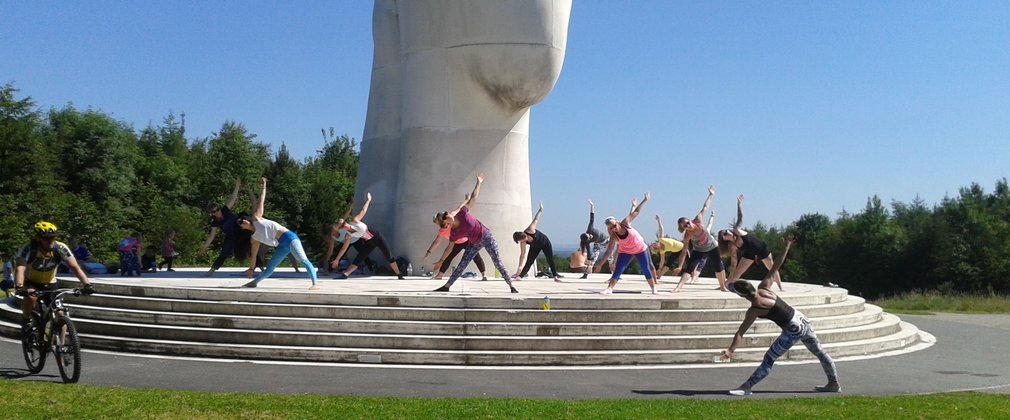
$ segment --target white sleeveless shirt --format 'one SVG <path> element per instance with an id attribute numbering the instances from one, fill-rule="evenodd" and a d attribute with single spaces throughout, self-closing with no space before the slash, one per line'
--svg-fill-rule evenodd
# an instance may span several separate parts
<path id="1" fill-rule="evenodd" d="M 267 219 L 252 221 L 255 228 L 252 238 L 266 245 L 276 247 L 280 244 L 276 238 L 278 233 L 283 227 L 277 222 Z"/>
<path id="2" fill-rule="evenodd" d="M 347 223 L 353 230 L 347 231 L 354 240 L 361 239 L 368 240 L 372 238 L 372 234 L 368 230 L 367 225 L 362 222 L 349 222 Z"/>

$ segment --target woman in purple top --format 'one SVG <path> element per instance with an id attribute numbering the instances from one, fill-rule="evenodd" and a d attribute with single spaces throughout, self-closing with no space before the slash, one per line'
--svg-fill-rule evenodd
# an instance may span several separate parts
<path id="1" fill-rule="evenodd" d="M 486 249 L 492 260 L 509 286 L 511 293 L 519 293 L 513 286 L 509 275 L 501 260 L 498 245 L 490 230 L 469 213 L 469 208 L 475 204 L 485 175 L 482 173 L 477 176 L 476 184 L 468 200 L 455 210 L 454 217 L 451 211 L 445 211 L 437 213 L 432 221 L 442 228 L 450 227 L 450 241 L 455 242 L 460 239 L 467 238 L 467 246 L 459 263 L 446 284 L 433 291 L 440 292 L 447 292 L 451 286 L 462 274 L 466 267 L 482 248 Z"/>

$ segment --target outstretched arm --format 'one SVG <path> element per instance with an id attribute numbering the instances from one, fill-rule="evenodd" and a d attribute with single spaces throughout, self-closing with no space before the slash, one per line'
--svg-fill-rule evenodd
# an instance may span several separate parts
<path id="1" fill-rule="evenodd" d="M 480 188 L 484 180 L 484 173 L 479 173 L 476 178 L 476 183 L 474 188 L 470 195 L 469 199 L 465 204 L 468 208 L 472 208 L 476 203 L 477 198 L 479 194 Z"/>
<path id="2" fill-rule="evenodd" d="M 790 233 L 786 238 L 786 246 L 783 252 L 776 260 L 766 276 L 759 285 L 758 288 L 764 288 L 768 289 L 773 281 L 775 275 L 779 270 L 783 264 L 792 244 L 795 243 L 796 239 L 794 235 Z"/>
<path id="3" fill-rule="evenodd" d="M 466 194 L 463 200 L 458 205 L 455 209 L 447 213 L 451 216 L 455 217 L 456 214 L 465 206 L 469 203 L 471 195 L 470 194 Z"/>
<path id="4" fill-rule="evenodd" d="M 751 307 L 746 313 L 744 319 L 733 338 L 729 347 L 721 352 L 721 359 L 724 361 L 731 359 L 735 349 L 743 342 L 743 336 L 757 318 L 758 309 Z"/>
<path id="5" fill-rule="evenodd" d="M 643 200 L 639 203 L 635 204 L 635 202 L 633 199 L 633 207 L 629 215 L 621 222 L 628 225 L 640 214 L 642 208 L 650 198 L 650 193 L 646 192 L 643 197 Z"/>
<path id="6" fill-rule="evenodd" d="M 608 246 L 605 251 L 597 261 L 597 262 L 593 268 L 593 272 L 599 272 L 603 265 L 610 257 L 616 248 L 618 242 L 617 238 L 614 234 L 610 234 L 610 238 Z"/>
<path id="7" fill-rule="evenodd" d="M 260 177 L 260 194 L 258 202 L 254 204 L 253 217 L 257 219 L 263 219 L 266 193 L 266 187 L 267 181 L 265 177 Z M 255 261 L 253 264 L 255 265 Z"/>
<path id="8" fill-rule="evenodd" d="M 229 209 L 233 208 L 238 197 L 241 186 L 241 179 L 236 179 L 234 186 L 233 191 L 228 200 L 226 205 Z"/>
<path id="9" fill-rule="evenodd" d="M 350 233 L 346 233 L 341 247 L 336 256 L 330 264 L 332 269 L 336 269 L 338 266 L 341 258 L 346 252 L 350 243 L 351 243 L 351 238 Z"/>
<path id="10" fill-rule="evenodd" d="M 531 234 L 536 231 L 536 227 L 539 220 L 542 214 L 543 208 L 543 204 L 544 203 L 540 202 L 539 208 L 533 219 L 531 223 L 524 231 Z"/>
<path id="11" fill-rule="evenodd" d="M 702 208 L 695 218 L 697 220 L 702 220 L 702 219 L 709 208 L 715 192 L 715 186 L 709 186 L 708 191 L 708 195 L 706 199 L 703 204 Z"/>
<path id="12" fill-rule="evenodd" d="M 371 200 L 371 196 L 370 192 L 366 192 L 366 199 L 361 209 L 358 214 L 354 218 L 355 222 L 361 222 L 367 211 Z"/>
<path id="13" fill-rule="evenodd" d="M 734 224 L 733 229 L 734 234 L 738 236 L 743 236 L 748 233 L 742 229 L 743 219 L 742 207 L 742 203 L 744 199 L 744 195 L 740 194 L 737 199 L 738 206 L 737 207 L 737 219 Z"/>
<path id="14" fill-rule="evenodd" d="M 355 202 L 352 198 L 352 201 L 346 210 L 340 218 L 346 221 L 348 219 L 350 215 L 353 210 L 355 203 Z"/>
<path id="15" fill-rule="evenodd" d="M 661 219 L 660 215 L 656 215 L 656 220 L 658 225 L 658 229 L 657 236 L 660 239 L 664 237 L 664 228 Z"/>
<path id="16" fill-rule="evenodd" d="M 711 233 L 711 230 L 714 223 L 715 212 L 714 210 L 710 212 L 710 214 L 708 222 L 706 226 L 706 231 L 710 233 Z"/>
<path id="17" fill-rule="evenodd" d="M 442 237 L 436 233 L 436 236 L 426 251 L 425 256 L 421 259 L 426 259 L 431 253 L 432 251 L 437 245 L 440 241 Z"/>
<path id="18" fill-rule="evenodd" d="M 595 215 L 595 211 L 594 204 L 591 199 L 588 199 L 590 214 L 589 223 L 587 227 L 586 233 L 592 233 L 594 222 Z"/>

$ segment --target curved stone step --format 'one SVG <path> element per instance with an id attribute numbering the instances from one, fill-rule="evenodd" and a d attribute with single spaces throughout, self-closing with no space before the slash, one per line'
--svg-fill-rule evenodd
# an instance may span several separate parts
<path id="1" fill-rule="evenodd" d="M 234 328 L 241 329 L 334 332 L 360 332 L 367 331 L 378 334 L 474 335 L 535 336 L 586 336 L 599 335 L 608 336 L 717 334 L 735 330 L 740 320 L 719 321 L 657 322 L 463 322 L 391 320 L 276 317 L 228 315 L 172 312 L 159 312 L 97 307 L 74 304 L 72 310 L 75 317 L 82 319 L 124 322 L 138 324 L 153 324 L 165 326 L 189 326 L 207 328 Z M 856 313 L 811 318 L 814 327 L 818 329 L 870 324 L 880 319 L 882 311 L 873 305 L 865 305 L 864 310 Z M 779 327 L 767 322 L 759 322 L 752 328 L 753 332 L 777 331 Z"/>
<path id="2" fill-rule="evenodd" d="M 699 310 L 695 309 L 558 309 L 553 307 L 548 311 L 539 310 L 539 306 L 528 308 L 531 304 L 524 304 L 519 308 L 454 308 L 432 307 L 398 307 L 304 304 L 258 303 L 234 301 L 195 301 L 170 298 L 119 296 L 102 294 L 67 301 L 72 305 L 79 302 L 84 306 L 129 309 L 162 312 L 285 317 L 298 318 L 395 320 L 408 321 L 487 322 L 672 322 L 742 320 L 745 307 L 736 308 Z M 795 304 L 795 307 L 811 317 L 824 317 L 858 312 L 863 309 L 864 299 L 857 297 L 850 297 L 844 300 L 810 305 Z M 734 301 L 744 299 L 728 299 Z"/>
<path id="3" fill-rule="evenodd" d="M 723 337 L 720 345 L 709 348 L 661 350 L 559 351 L 500 351 L 448 350 L 430 351 L 420 350 L 317 347 L 270 346 L 239 344 L 198 343 L 169 340 L 133 339 L 87 334 L 81 334 L 82 342 L 88 348 L 133 353 L 152 353 L 199 357 L 210 357 L 255 360 L 260 359 L 298 361 L 359 363 L 377 363 L 398 365 L 495 366 L 505 365 L 518 366 L 592 366 L 615 365 L 660 365 L 698 363 L 710 363 L 728 343 L 730 337 Z M 825 344 L 824 349 L 834 358 L 878 353 L 906 348 L 918 342 L 918 331 L 914 326 L 901 322 L 896 333 L 871 339 Z M 768 347 L 746 347 L 736 350 L 734 362 L 758 362 L 763 356 Z M 800 346 L 791 350 L 782 360 L 807 360 L 813 357 L 806 349 Z M 7 329 L 14 326 L 0 321 L 0 328 Z"/>

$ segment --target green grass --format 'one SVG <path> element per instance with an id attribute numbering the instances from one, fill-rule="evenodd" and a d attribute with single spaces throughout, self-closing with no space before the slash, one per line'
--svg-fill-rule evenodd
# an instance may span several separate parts
<path id="1" fill-rule="evenodd" d="M 891 313 L 922 314 L 927 314 L 935 312 L 969 313 L 1010 313 L 1010 298 L 1004 296 L 992 295 L 948 293 L 932 292 L 909 292 L 903 294 L 876 300 L 871 303 L 880 306 Z"/>
<path id="2" fill-rule="evenodd" d="M 674 399 L 562 401 L 550 400 L 331 397 L 311 395 L 276 395 L 140 390 L 6 380 L 1 380 L 0 391 L 4 397 L 3 418 L 30 419 L 70 418 L 187 419 L 359 418 L 373 419 L 392 418 L 480 418 L 484 419 L 551 418 L 583 419 L 596 418 L 804 418 L 886 418 L 891 419 L 918 418 L 1010 418 L 1010 404 L 1006 404 L 1006 396 L 975 393 L 954 393 L 916 396 L 796 398 L 761 400 L 720 400 Z"/>

